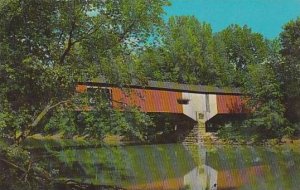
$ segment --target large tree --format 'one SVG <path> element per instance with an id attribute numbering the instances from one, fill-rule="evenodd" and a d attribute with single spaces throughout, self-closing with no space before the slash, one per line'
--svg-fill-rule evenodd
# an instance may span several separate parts
<path id="1" fill-rule="evenodd" d="M 238 25 L 231 25 L 215 35 L 216 41 L 221 45 L 217 46 L 220 47 L 219 52 L 225 53 L 225 57 L 224 57 L 226 64 L 230 64 L 234 69 L 233 73 L 230 73 L 234 75 L 233 81 L 232 79 L 233 86 L 242 86 L 243 76 L 246 74 L 248 65 L 255 64 L 259 64 L 263 62 L 268 56 L 268 45 L 266 41 L 261 34 L 253 32 L 250 27 L 244 26 L 242 27 Z"/>
<path id="2" fill-rule="evenodd" d="M 151 79 L 177 82 L 181 83 L 200 84 L 209 84 L 213 83 L 214 77 L 214 70 L 213 65 L 215 61 L 214 44 L 212 36 L 212 30 L 210 25 L 205 23 L 200 23 L 194 16 L 177 16 L 169 18 L 169 19 L 164 28 L 160 34 L 160 44 L 155 49 L 149 49 L 146 53 L 142 55 L 141 61 L 143 66 L 145 66 L 147 74 Z"/>
<path id="3" fill-rule="evenodd" d="M 278 73 L 279 73 L 282 83 L 282 88 L 284 93 L 286 108 L 287 106 L 287 116 L 290 121 L 295 122 L 300 122 L 300 88 L 299 90 L 300 84 L 300 18 L 289 22 L 284 26 L 283 31 L 280 35 L 281 45 L 282 45 L 281 54 L 284 59 L 281 65 L 279 65 Z"/>
<path id="4" fill-rule="evenodd" d="M 275 69 L 274 71 L 273 66 L 277 60 L 269 59 L 264 62 L 258 65 L 253 64 L 248 66 L 248 72 L 244 79 L 246 79 L 243 88 L 245 94 L 247 94 L 247 106 L 251 111 L 250 116 L 244 124 L 247 132 L 252 138 L 258 138 L 255 140 L 263 140 L 269 138 L 281 137 L 286 134 L 292 132 L 286 124 L 286 120 L 284 116 L 285 108 L 283 102 L 283 94 L 280 87 L 280 80 L 276 76 Z"/>
<path id="5" fill-rule="evenodd" d="M 156 29 L 162 24 L 163 6 L 169 4 L 167 0 L 142 1 L 136 0 L 116 0 L 112 1 L 106 0 L 100 1 L 96 0 L 80 1 L 75 0 L 65 1 L 31 0 L 11 0 L 9 1 L 1 1 L 0 6 L 0 107 L 0 131 L 2 135 L 15 136 L 17 130 L 25 136 L 38 126 L 48 112 L 63 107 L 71 108 L 76 97 L 75 86 L 78 81 L 87 81 L 101 77 L 109 81 L 120 84 L 132 80 L 131 62 L 132 62 L 131 54 L 139 49 L 144 43 L 148 43 L 149 37 L 156 33 Z"/>
<path id="6" fill-rule="evenodd" d="M 247 66 L 251 64 L 259 64 L 265 60 L 269 54 L 269 49 L 268 44 L 261 34 L 256 33 L 246 26 L 242 27 L 237 25 L 231 25 L 225 29 L 213 35 L 211 26 L 206 23 L 202 23 L 194 17 L 190 16 L 178 16 L 176 17 L 170 17 L 160 35 L 160 44 L 155 48 L 149 49 L 141 57 L 141 64 L 145 70 L 146 75 L 153 79 L 157 80 L 174 81 L 183 83 L 204 84 L 208 84 L 220 86 L 227 86 L 242 87 L 244 76 L 247 72 Z"/>

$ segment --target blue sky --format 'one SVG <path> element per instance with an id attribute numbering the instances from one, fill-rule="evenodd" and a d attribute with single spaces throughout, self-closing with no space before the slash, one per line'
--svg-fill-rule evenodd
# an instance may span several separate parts
<path id="1" fill-rule="evenodd" d="M 295 19 L 300 16 L 300 0 L 171 0 L 173 6 L 169 7 L 166 7 L 167 16 L 176 15 L 195 15 L 200 21 L 204 21 L 211 24 L 214 32 L 219 31 L 231 24 L 247 25 L 253 29 L 253 31 L 261 33 L 266 37 L 271 39 L 278 36 L 282 30 L 282 26 L 290 20 Z"/>

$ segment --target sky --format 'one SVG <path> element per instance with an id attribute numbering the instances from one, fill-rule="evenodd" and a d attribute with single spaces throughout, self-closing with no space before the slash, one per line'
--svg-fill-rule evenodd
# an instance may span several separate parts
<path id="1" fill-rule="evenodd" d="M 172 6 L 165 8 L 168 17 L 174 15 L 195 15 L 200 21 L 210 23 L 215 33 L 225 28 L 231 24 L 247 25 L 254 31 L 263 34 L 267 38 L 272 39 L 278 37 L 285 23 L 300 16 L 300 0 L 171 0 Z"/>

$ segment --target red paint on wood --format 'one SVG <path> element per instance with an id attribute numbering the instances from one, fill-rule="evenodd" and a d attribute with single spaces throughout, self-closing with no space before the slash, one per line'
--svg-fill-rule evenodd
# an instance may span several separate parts
<path id="1" fill-rule="evenodd" d="M 113 106 L 115 108 L 122 108 L 127 105 L 140 107 L 139 108 L 144 112 L 156 112 L 161 113 L 159 112 L 170 113 L 183 113 L 183 109 L 182 105 L 178 104 L 177 99 L 181 99 L 183 94 L 179 92 L 165 91 L 138 89 L 131 89 L 130 91 L 126 92 L 118 88 L 112 88 L 112 92 Z"/>
<path id="2" fill-rule="evenodd" d="M 245 103 L 241 96 L 235 95 L 217 95 L 217 109 L 219 114 L 232 113 L 244 113 L 246 112 L 244 107 Z"/>

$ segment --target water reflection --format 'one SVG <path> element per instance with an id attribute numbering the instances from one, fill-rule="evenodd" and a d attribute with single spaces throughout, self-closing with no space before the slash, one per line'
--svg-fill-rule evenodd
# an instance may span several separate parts
<path id="1" fill-rule="evenodd" d="M 133 190 L 189 190 L 245 189 L 247 190 L 278 189 L 299 189 L 300 183 L 300 168 L 299 170 L 300 157 L 299 153 L 287 148 L 275 149 L 268 149 L 260 147 L 245 147 L 241 146 L 233 147 L 216 147 L 184 146 L 180 144 L 167 144 L 163 145 L 116 146 L 111 147 L 107 146 L 98 148 L 73 148 L 57 151 L 52 159 L 47 160 L 48 168 L 58 172 L 57 179 L 71 179 L 86 184 L 116 186 Z"/>

